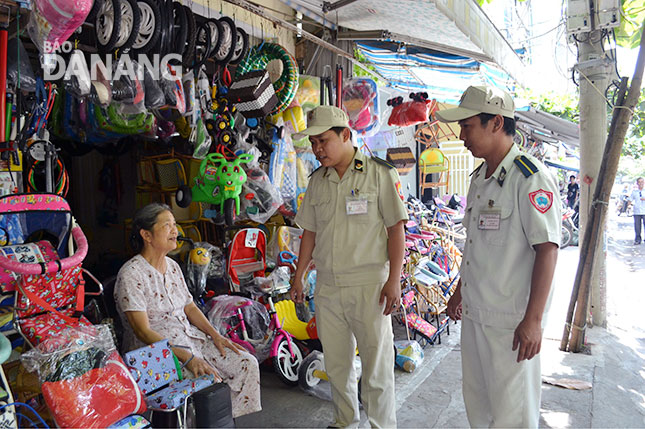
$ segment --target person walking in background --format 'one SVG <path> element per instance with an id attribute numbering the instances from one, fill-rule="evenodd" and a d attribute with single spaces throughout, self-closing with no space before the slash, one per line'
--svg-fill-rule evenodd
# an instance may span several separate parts
<path id="1" fill-rule="evenodd" d="M 576 179 L 576 175 L 571 175 L 569 179 L 570 179 L 569 183 L 567 187 L 567 203 L 569 208 L 574 208 L 577 199 L 579 195 L 579 186 Z"/>
<path id="2" fill-rule="evenodd" d="M 635 232 L 635 236 L 634 245 L 641 244 L 642 240 L 641 234 L 643 225 L 645 225 L 645 192 L 643 189 L 645 180 L 643 177 L 639 177 L 636 182 L 638 188 L 633 190 L 630 196 L 630 199 L 633 205 L 634 228 Z"/>
<path id="3" fill-rule="evenodd" d="M 495 88 L 484 86 L 471 86 L 465 91 L 457 108 L 437 111 L 437 116 L 441 122 L 457 122 L 461 128 L 460 137 L 471 154 L 486 161 L 473 172 L 468 194 L 464 224 L 467 229 L 467 238 L 461 266 L 461 278 L 453 295 L 448 302 L 447 315 L 454 320 L 462 320 L 461 341 L 463 395 L 468 419 L 472 427 L 538 427 L 540 411 L 541 377 L 540 357 L 543 317 L 549 302 L 561 231 L 561 205 L 558 200 L 559 192 L 557 181 L 537 159 L 522 152 L 513 142 L 515 131 L 514 102 L 509 94 Z"/>

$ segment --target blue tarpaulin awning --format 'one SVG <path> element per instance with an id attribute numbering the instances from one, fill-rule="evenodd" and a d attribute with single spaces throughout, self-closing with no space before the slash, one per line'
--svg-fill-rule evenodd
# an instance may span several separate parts
<path id="1" fill-rule="evenodd" d="M 357 42 L 357 47 L 366 58 L 382 76 L 389 80 L 391 86 L 407 91 L 423 91 L 428 92 L 430 97 L 444 103 L 458 104 L 461 95 L 468 86 L 487 84 L 512 92 L 515 88 L 514 81 L 511 77 L 497 66 L 468 58 L 417 47 L 405 46 L 391 42 L 366 42 Z"/>

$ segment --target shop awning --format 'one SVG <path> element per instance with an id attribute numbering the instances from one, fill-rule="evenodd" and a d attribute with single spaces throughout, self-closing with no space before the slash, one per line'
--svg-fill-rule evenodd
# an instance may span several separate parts
<path id="1" fill-rule="evenodd" d="M 370 63 L 374 65 L 378 73 L 385 77 L 393 87 L 411 92 L 424 91 L 429 93 L 430 98 L 434 98 L 443 103 L 458 104 L 461 95 L 468 86 L 475 85 L 488 84 L 512 92 L 514 88 L 514 80 L 506 73 L 498 67 L 465 57 L 448 54 L 422 48 L 402 45 L 390 42 L 374 42 L 358 42 L 357 47 Z"/>
<path id="2" fill-rule="evenodd" d="M 543 160 L 544 164 L 548 166 L 551 166 L 556 168 L 565 170 L 570 171 L 579 172 L 579 166 L 575 166 L 566 164 L 560 162 L 549 160 Z"/>
<path id="3" fill-rule="evenodd" d="M 492 64 L 496 64 L 518 82 L 526 86 L 524 67 L 522 60 L 474 0 L 357 0 L 351 1 L 335 0 L 327 2 L 335 8 L 325 14 L 321 0 L 280 0 L 284 3 L 300 11 L 309 11 L 309 16 L 314 15 L 319 24 L 327 21 L 354 31 L 353 40 L 384 40 L 380 37 L 361 36 L 360 32 L 386 31 L 392 34 L 391 41 L 400 42 L 413 46 L 420 46 L 443 52 L 479 60 Z"/>
<path id="4" fill-rule="evenodd" d="M 529 107 L 528 110 L 516 111 L 517 123 L 517 127 L 533 139 L 537 141 L 553 144 L 563 143 L 568 146 L 579 147 L 579 125 L 546 112 Z"/>

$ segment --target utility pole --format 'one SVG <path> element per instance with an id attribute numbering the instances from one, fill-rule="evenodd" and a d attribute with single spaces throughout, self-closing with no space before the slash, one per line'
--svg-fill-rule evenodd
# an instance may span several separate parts
<path id="1" fill-rule="evenodd" d="M 612 64 L 607 60 L 602 44 L 602 35 L 594 18 L 594 9 L 595 1 L 590 0 L 591 18 L 591 31 L 578 35 L 578 62 L 575 67 L 578 71 L 580 96 L 579 100 L 580 128 L 580 231 L 584 231 L 590 213 L 594 191 L 597 181 L 607 136 L 607 106 L 604 94 L 607 88 Z M 598 245 L 594 250 L 593 262 L 594 266 L 593 275 L 590 280 L 591 298 L 591 306 L 594 326 L 606 326 L 606 238 L 605 234 L 606 222 L 602 222 Z M 588 244 L 580 241 L 580 249 Z"/>

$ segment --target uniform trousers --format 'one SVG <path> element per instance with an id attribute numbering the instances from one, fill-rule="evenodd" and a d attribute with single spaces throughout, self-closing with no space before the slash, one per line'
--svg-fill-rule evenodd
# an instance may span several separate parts
<path id="1" fill-rule="evenodd" d="M 377 428 L 396 428 L 393 334 L 390 316 L 383 316 L 383 307 L 378 304 L 382 284 L 340 287 L 319 284 L 316 288 L 315 294 L 317 330 L 323 347 L 325 367 L 332 389 L 332 398 L 334 406 L 334 426 L 345 427 L 359 423 L 359 412 L 357 390 L 357 375 L 353 364 L 357 344 L 362 365 L 361 400 L 367 414 L 371 426 Z"/>
<path id="2" fill-rule="evenodd" d="M 463 395 L 470 427 L 520 427 L 531 428 L 538 427 L 540 407 L 541 385 L 540 354 L 529 360 L 516 362 L 518 351 L 512 351 L 514 329 L 499 328 L 480 324 L 465 317 L 462 321 L 461 338 Z"/>

